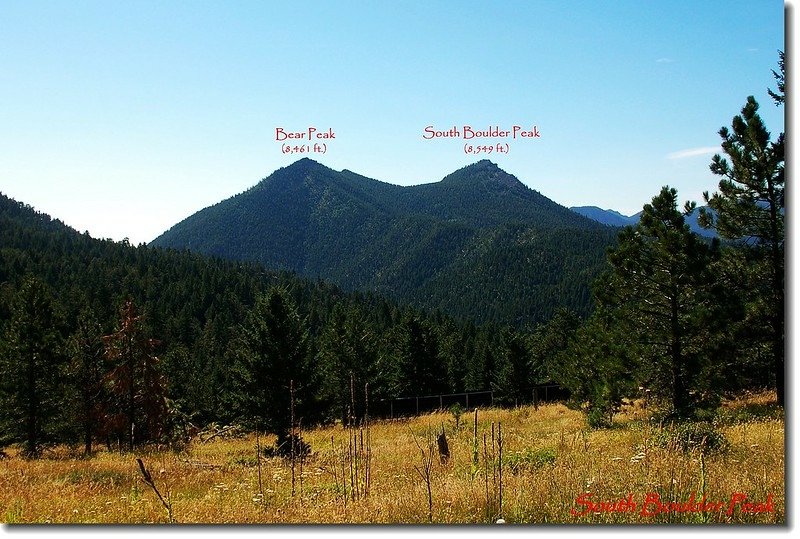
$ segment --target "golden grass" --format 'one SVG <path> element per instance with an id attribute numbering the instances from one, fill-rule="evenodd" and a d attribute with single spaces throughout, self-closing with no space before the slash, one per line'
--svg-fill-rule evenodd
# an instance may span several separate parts
<path id="1" fill-rule="evenodd" d="M 292 497 L 290 464 L 278 458 L 262 460 L 263 498 L 259 495 L 254 436 L 193 443 L 183 452 L 144 452 L 129 454 L 101 451 L 89 459 L 74 458 L 65 447 L 39 460 L 23 460 L 12 450 L 9 458 L 0 461 L 0 521 L 7 523 L 168 523 L 168 512 L 141 478 L 134 458 L 142 457 L 160 491 L 170 500 L 177 523 L 428 523 L 427 488 L 414 466 L 421 466 L 420 446 L 426 448 L 430 433 L 446 428 L 452 458 L 445 466 L 435 460 L 432 472 L 433 523 L 493 523 L 499 516 L 497 470 L 484 458 L 483 435 L 487 434 L 487 454 L 492 460 L 491 424 L 503 423 L 503 518 L 509 523 L 785 523 L 784 472 L 785 467 L 783 415 L 770 406 L 775 394 L 749 395 L 725 404 L 718 429 L 729 442 L 728 450 L 701 456 L 698 450 L 683 452 L 666 443 L 662 428 L 645 419 L 646 411 L 635 404 L 616 417 L 614 429 L 589 431 L 582 414 L 559 404 L 504 410 L 479 410 L 479 466 L 472 465 L 473 415 L 465 414 L 457 431 L 450 413 L 437 413 L 403 421 L 383 421 L 372 424 L 372 479 L 370 496 L 355 500 L 343 494 L 341 478 L 342 455 L 347 455 L 347 431 L 339 426 L 312 430 L 302 433 L 314 452 L 303 468 L 302 489 L 298 478 L 296 495 Z M 648 496 L 658 496 L 662 502 L 700 500 L 704 492 L 707 501 L 724 504 L 720 511 L 655 513 L 656 504 L 643 505 Z M 583 493 L 591 493 L 593 502 L 616 502 L 630 496 L 636 509 L 580 513 L 588 507 L 575 501 Z M 740 502 L 728 513 L 730 501 L 738 492 L 747 496 L 745 503 L 772 501 L 759 512 L 744 512 Z M 262 437 L 262 445 L 273 440 Z"/>

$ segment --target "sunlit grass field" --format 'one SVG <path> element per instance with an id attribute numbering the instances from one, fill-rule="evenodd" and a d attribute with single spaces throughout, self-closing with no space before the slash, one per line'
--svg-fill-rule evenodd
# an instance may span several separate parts
<path id="1" fill-rule="evenodd" d="M 446 411 L 404 420 L 374 421 L 368 430 L 351 431 L 339 425 L 301 432 L 313 453 L 293 466 L 289 459 L 256 457 L 256 436 L 216 437 L 206 443 L 196 438 L 183 450 L 143 451 L 132 454 L 101 449 L 90 458 L 81 458 L 77 448 L 58 447 L 39 460 L 23 460 L 12 447 L 0 462 L 0 521 L 8 523 L 492 523 L 501 518 L 507 523 L 742 523 L 781 524 L 785 522 L 785 465 L 783 412 L 773 406 L 774 394 L 761 392 L 725 402 L 712 428 L 678 431 L 651 419 L 651 413 L 636 401 L 615 417 L 613 429 L 590 430 L 581 412 L 557 404 L 511 409 L 479 409 L 476 435 L 474 411 L 464 413 L 457 428 L 454 416 Z M 440 459 L 435 437 L 444 430 L 451 456 L 445 463 Z M 143 479 L 135 458 L 141 458 L 164 501 Z M 260 447 L 273 443 L 274 438 L 260 436 Z M 711 437 L 722 445 L 709 449 Z"/>

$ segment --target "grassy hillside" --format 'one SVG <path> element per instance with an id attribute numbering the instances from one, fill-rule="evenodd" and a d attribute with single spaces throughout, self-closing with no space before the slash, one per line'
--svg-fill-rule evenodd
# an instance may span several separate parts
<path id="1" fill-rule="evenodd" d="M 440 463 L 435 448 L 430 473 L 430 520 L 435 523 L 491 523 L 501 516 L 509 523 L 785 523 L 784 450 L 784 423 L 782 413 L 767 403 L 774 402 L 774 394 L 754 394 L 723 404 L 715 431 L 726 439 L 723 448 L 702 452 L 695 444 L 681 450 L 681 442 L 692 439 L 652 420 L 640 401 L 619 413 L 611 430 L 588 431 L 582 414 L 558 404 L 509 410 L 479 410 L 477 464 L 473 463 L 474 416 L 465 413 L 457 429 L 452 414 L 439 413 L 408 420 L 373 423 L 361 457 L 353 460 L 353 475 L 361 477 L 358 494 L 352 488 L 349 431 L 338 426 L 303 432 L 314 452 L 302 465 L 296 464 L 293 497 L 291 462 L 277 458 L 262 458 L 259 483 L 255 436 L 219 437 L 204 442 L 197 436 L 183 452 L 152 451 L 135 455 L 104 451 L 89 459 L 75 459 L 65 447 L 38 461 L 25 461 L 12 452 L 0 462 L 0 520 L 7 523 L 169 522 L 168 511 L 142 479 L 134 457 L 142 458 L 177 522 L 234 523 L 427 523 L 429 519 L 428 490 L 423 455 L 427 455 L 430 436 L 444 428 L 452 457 L 447 464 Z M 656 496 L 662 501 L 688 502 L 693 497 L 720 504 L 719 511 L 657 513 Z M 575 500 L 588 492 L 594 501 L 618 501 L 629 496 L 637 506 L 633 511 L 579 513 L 588 507 Z M 367 446 L 370 450 L 371 478 L 368 495 L 363 483 Z M 744 512 L 746 502 L 769 502 L 761 512 Z M 496 443 L 502 430 L 502 461 L 497 443 L 492 444 L 492 426 Z M 272 441 L 263 437 L 258 442 L 263 447 Z M 735 497 L 736 493 L 747 495 L 747 501 Z"/>

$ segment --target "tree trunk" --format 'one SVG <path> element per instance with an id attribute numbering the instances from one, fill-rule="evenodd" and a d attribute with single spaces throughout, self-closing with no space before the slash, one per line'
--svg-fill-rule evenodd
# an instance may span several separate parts
<path id="1" fill-rule="evenodd" d="M 671 349 L 672 375 L 673 379 L 672 384 L 673 394 L 672 398 L 674 411 L 680 417 L 684 417 L 687 412 L 687 401 L 686 388 L 683 369 L 683 362 L 681 342 L 681 334 L 679 322 L 679 308 L 676 293 L 671 297 L 671 334 L 672 340 Z"/>
<path id="2" fill-rule="evenodd" d="M 772 267 L 772 288 L 776 295 L 776 305 L 772 320 L 773 340 L 773 365 L 778 403 L 782 408 L 785 403 L 785 351 L 784 324 L 785 308 L 784 253 L 780 246 L 781 238 L 781 232 L 778 227 L 779 211 L 779 206 L 772 177 L 768 177 L 767 185 L 770 204 L 769 208 L 770 214 L 770 251 Z"/>
<path id="3" fill-rule="evenodd" d="M 84 452 L 86 456 L 90 456 L 92 452 L 92 436 L 91 429 L 87 428 L 84 434 L 84 442 L 85 448 Z"/>
<path id="4" fill-rule="evenodd" d="M 779 406 L 784 407 L 785 403 L 785 363 L 784 348 L 785 344 L 784 331 L 784 293 L 782 287 L 778 292 L 776 311 L 773 318 L 773 367 L 774 371 L 777 397 L 777 402 Z"/>
<path id="5" fill-rule="evenodd" d="M 36 388 L 36 352 L 31 353 L 31 360 L 28 364 L 27 381 L 29 394 L 27 403 L 26 432 L 25 453 L 32 458 L 39 458 L 38 417 L 40 405 Z"/>

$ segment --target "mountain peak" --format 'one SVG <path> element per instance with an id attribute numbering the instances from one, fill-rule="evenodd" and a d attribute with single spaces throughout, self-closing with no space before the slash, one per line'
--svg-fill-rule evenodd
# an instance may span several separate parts
<path id="1" fill-rule="evenodd" d="M 334 171 L 312 159 L 304 157 L 284 167 L 278 169 L 268 176 L 263 179 L 258 185 L 263 186 L 275 181 L 287 182 L 285 181 L 304 182 L 313 173 L 333 173 Z"/>
<path id="2" fill-rule="evenodd" d="M 312 159 L 307 157 L 303 157 L 295 162 L 294 164 L 315 164 L 319 165 L 320 164 L 316 161 Z"/>
<path id="3" fill-rule="evenodd" d="M 497 165 L 493 162 L 488 159 L 482 159 L 470 166 L 482 165 L 483 166 L 492 166 L 497 167 Z"/>
<path id="4" fill-rule="evenodd" d="M 486 183 L 503 185 L 510 188 L 525 187 L 519 179 L 503 170 L 496 164 L 487 159 L 483 159 L 458 170 L 445 177 L 441 182 L 452 183 L 473 183 L 481 184 Z"/>
<path id="5" fill-rule="evenodd" d="M 307 157 L 304 157 L 287 166 L 283 169 L 290 170 L 309 171 L 329 168 L 316 161 Z"/>
<path id="6" fill-rule="evenodd" d="M 463 168 L 462 170 L 471 170 L 475 171 L 480 170 L 493 170 L 502 171 L 498 165 L 488 159 L 483 159 L 474 163 Z"/>

